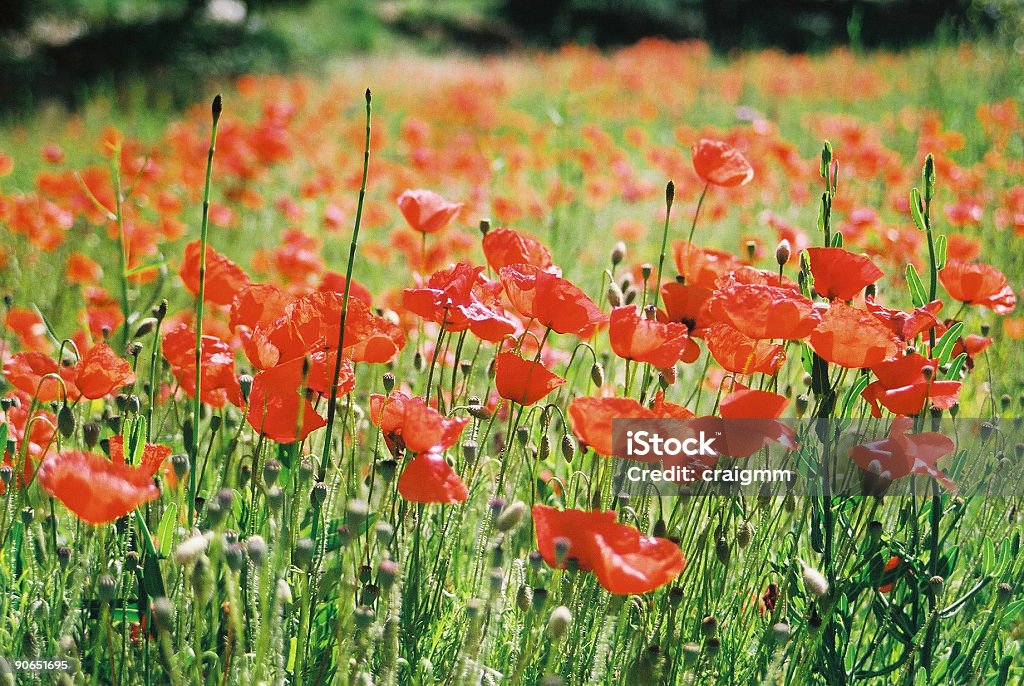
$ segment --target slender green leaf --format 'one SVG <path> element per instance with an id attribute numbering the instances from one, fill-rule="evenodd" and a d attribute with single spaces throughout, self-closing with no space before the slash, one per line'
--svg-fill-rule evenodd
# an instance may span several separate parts
<path id="1" fill-rule="evenodd" d="M 962 352 L 950 363 L 950 367 L 945 376 L 946 380 L 959 380 L 960 372 L 966 362 L 967 356 L 967 352 Z"/>
<path id="2" fill-rule="evenodd" d="M 923 307 L 927 302 L 927 292 L 921 279 L 916 269 L 913 264 L 907 264 L 906 277 L 911 294 L 913 305 L 916 307 Z"/>
<path id="3" fill-rule="evenodd" d="M 964 326 L 963 322 L 957 322 L 945 332 L 936 345 L 932 352 L 932 356 L 938 358 L 940 364 L 946 364 L 949 360 L 953 348 L 963 332 Z"/>
<path id="4" fill-rule="evenodd" d="M 177 503 L 171 503 L 164 512 L 157 529 L 157 535 L 160 557 L 166 557 L 170 553 L 173 543 L 173 533 L 177 518 Z"/>
<path id="5" fill-rule="evenodd" d="M 935 240 L 935 245 L 937 268 L 940 270 L 945 267 L 947 255 L 947 239 L 945 235 L 939 235 Z"/>
<path id="6" fill-rule="evenodd" d="M 918 188 L 911 189 L 910 198 L 910 208 L 913 219 L 918 229 L 922 231 L 926 231 L 926 226 L 921 203 L 921 197 Z"/>

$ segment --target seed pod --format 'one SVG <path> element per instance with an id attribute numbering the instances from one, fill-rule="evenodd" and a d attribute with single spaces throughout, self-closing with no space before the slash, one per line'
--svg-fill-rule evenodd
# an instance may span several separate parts
<path id="1" fill-rule="evenodd" d="M 530 609 L 531 603 L 531 599 L 529 589 L 529 587 L 522 583 L 517 590 L 515 602 L 516 606 L 520 611 L 525 613 Z"/>
<path id="2" fill-rule="evenodd" d="M 554 539 L 553 544 L 555 555 L 556 567 L 563 567 L 572 547 L 572 541 L 568 538 L 563 536 L 559 536 Z"/>
<path id="3" fill-rule="evenodd" d="M 627 249 L 625 243 L 621 241 L 619 241 L 614 244 L 610 254 L 610 260 L 612 265 L 617 265 L 621 263 L 627 254 Z"/>
<path id="4" fill-rule="evenodd" d="M 320 481 L 320 482 L 315 483 L 310 493 L 310 501 L 314 508 L 319 509 L 325 501 L 328 494 L 328 488 L 325 482 Z"/>
<path id="5" fill-rule="evenodd" d="M 56 552 L 58 562 L 62 570 L 65 570 L 69 564 L 72 556 L 72 549 L 67 546 L 60 546 Z"/>
<path id="6" fill-rule="evenodd" d="M 267 551 L 267 545 L 262 537 L 258 535 L 253 535 L 246 539 L 245 544 L 245 550 L 251 562 L 257 567 L 261 566 L 266 557 Z"/>
<path id="7" fill-rule="evenodd" d="M 1013 587 L 1008 583 L 1004 582 L 997 585 L 997 598 L 1001 604 L 1005 604 L 1009 602 L 1013 595 Z"/>
<path id="8" fill-rule="evenodd" d="M 234 542 L 225 547 L 225 559 L 229 568 L 233 571 L 240 571 L 245 555 L 244 549 L 240 543 Z"/>
<path id="9" fill-rule="evenodd" d="M 718 626 L 718 621 L 713 615 L 706 615 L 701 622 L 701 632 L 706 637 L 712 637 L 717 634 Z"/>
<path id="10" fill-rule="evenodd" d="M 548 597 L 548 590 L 542 587 L 533 588 L 533 592 L 531 598 L 531 604 L 534 611 L 539 612 L 543 609 L 546 604 Z"/>
<path id="11" fill-rule="evenodd" d="M 281 511 L 284 501 L 284 492 L 279 486 L 272 486 L 266 490 L 266 498 L 268 507 L 271 512 L 275 514 Z"/>
<path id="12" fill-rule="evenodd" d="M 396 383 L 396 379 L 394 373 L 388 372 L 383 375 L 382 381 L 384 389 L 386 394 L 390 395 L 394 388 Z"/>
<path id="13" fill-rule="evenodd" d="M 248 374 L 243 374 L 238 377 L 238 381 L 243 399 L 247 404 L 251 392 L 254 381 L 254 378 Z"/>
<path id="14" fill-rule="evenodd" d="M 490 219 L 486 218 L 482 218 L 479 223 L 479 230 L 482 236 L 486 236 L 490 231 L 491 227 L 491 223 Z"/>

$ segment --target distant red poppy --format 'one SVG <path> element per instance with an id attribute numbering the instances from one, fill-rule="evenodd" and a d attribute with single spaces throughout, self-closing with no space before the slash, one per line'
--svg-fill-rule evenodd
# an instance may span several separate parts
<path id="1" fill-rule="evenodd" d="M 560 561 L 556 555 L 556 543 L 559 539 L 569 542 L 567 557 L 574 558 L 582 571 L 592 571 L 603 588 L 614 594 L 622 595 L 648 593 L 674 580 L 684 569 L 686 561 L 679 547 L 669 540 L 642 535 L 634 528 L 617 523 L 615 511 L 561 510 L 537 503 L 532 510 L 538 548 L 546 563 L 553 567 L 565 567 L 565 560 Z"/>
<path id="2" fill-rule="evenodd" d="M 286 444 L 304 440 L 313 431 L 327 425 L 325 421 L 317 412 L 305 394 L 308 384 L 303 384 L 303 367 L 305 363 L 304 358 L 297 358 L 260 372 L 254 376 L 246 418 L 252 428 L 276 442 Z"/>
<path id="3" fill-rule="evenodd" d="M 234 356 L 228 344 L 214 336 L 203 335 L 201 347 L 201 401 L 214 407 L 223 407 L 227 401 L 239 407 L 243 406 L 244 402 L 234 368 Z M 187 324 L 180 324 L 165 333 L 162 345 L 162 351 L 182 389 L 189 395 L 195 397 L 195 333 Z"/>
<path id="4" fill-rule="evenodd" d="M 730 325 L 716 322 L 707 327 L 703 333 L 709 351 L 715 361 L 727 371 L 743 375 L 760 373 L 772 376 L 778 372 L 786 358 L 784 346 L 766 341 L 749 338 Z"/>
<path id="5" fill-rule="evenodd" d="M 810 335 L 809 342 L 817 354 L 827 361 L 851 369 L 870 367 L 894 358 L 900 353 L 902 346 L 890 329 L 869 312 L 836 301 L 832 303 L 821 322 Z"/>
<path id="6" fill-rule="evenodd" d="M 939 273 L 939 279 L 951 297 L 961 302 L 988 308 L 999 314 L 1008 314 L 1016 307 L 1016 297 L 1003 272 L 990 265 L 950 259 Z"/>
<path id="7" fill-rule="evenodd" d="M 497 271 L 507 266 L 517 264 L 529 264 L 545 270 L 560 274 L 560 270 L 553 266 L 551 255 L 548 249 L 539 241 L 523 233 L 504 227 L 499 227 L 488 232 L 484 237 L 482 243 L 484 255 L 491 268 Z"/>
<path id="8" fill-rule="evenodd" d="M 421 503 L 452 504 L 464 501 L 468 498 L 468 489 L 442 455 L 437 453 L 422 453 L 415 456 L 405 467 L 398 481 L 398 492 L 407 501 Z"/>
<path id="9" fill-rule="evenodd" d="M 323 277 L 317 290 L 324 291 L 332 291 L 343 295 L 345 290 L 346 281 L 344 276 L 335 272 L 328 271 Z M 373 295 L 366 286 L 353 279 L 350 288 L 349 296 L 353 299 L 358 299 L 364 302 L 371 307 L 373 303 Z"/>
<path id="10" fill-rule="evenodd" d="M 637 362 L 650 364 L 657 368 L 665 368 L 673 366 L 682 356 L 686 350 L 689 338 L 686 325 L 678 323 L 664 323 L 642 317 L 637 306 L 628 305 L 612 309 L 609 321 L 609 337 L 613 351 L 620 357 Z"/>
<path id="11" fill-rule="evenodd" d="M 405 308 L 428 321 L 443 324 L 447 330 L 456 332 L 468 329 L 483 340 L 497 342 L 516 331 L 516 325 L 501 312 L 499 301 L 502 285 L 483 276 L 483 267 L 474 267 L 464 262 L 432 274 L 423 288 L 412 288 L 403 290 L 403 304 Z"/>
<path id="12" fill-rule="evenodd" d="M 866 298 L 865 303 L 866 309 L 884 324 L 902 341 L 909 341 L 938 324 L 938 320 L 936 316 L 943 306 L 942 302 L 938 300 L 933 301 L 924 306 L 908 312 L 886 308 L 876 303 L 874 298 Z"/>
<path id="13" fill-rule="evenodd" d="M 238 292 L 250 284 L 250 279 L 243 269 L 226 257 L 217 253 L 208 243 L 206 251 L 206 270 L 204 290 L 204 301 L 222 305 L 230 305 Z M 183 260 L 179 273 L 187 289 L 194 295 L 198 295 L 200 266 L 202 249 L 201 242 L 197 240 L 186 245 Z"/>
<path id="14" fill-rule="evenodd" d="M 831 300 L 850 301 L 869 285 L 881 278 L 885 274 L 868 258 L 841 248 L 821 247 L 811 247 L 806 250 L 810 263 L 811 272 L 814 279 L 814 289 L 822 296 Z"/>
<path id="15" fill-rule="evenodd" d="M 739 258 L 728 252 L 702 248 L 698 246 L 689 244 L 685 241 L 675 241 L 672 245 L 674 263 L 679 274 L 683 276 L 686 284 L 713 290 L 717 287 L 718 279 L 742 267 L 745 263 Z"/>
<path id="16" fill-rule="evenodd" d="M 502 352 L 497 355 L 495 365 L 495 384 L 497 392 L 501 397 L 523 405 L 531 405 L 565 383 L 565 379 L 551 372 L 539 362 L 524 359 L 514 352 Z"/>
<path id="17" fill-rule="evenodd" d="M 744 185 L 753 179 L 754 171 L 747 159 L 737 150 L 732 146 L 722 141 L 702 139 L 690 149 L 694 168 L 701 180 L 708 184 L 727 187 L 735 187 Z"/>
<path id="18" fill-rule="evenodd" d="M 410 397 L 399 391 L 394 391 L 388 396 L 373 393 L 370 397 L 370 418 L 372 423 L 380 428 L 393 453 L 397 458 L 407 449 L 415 453 L 443 452 L 455 444 L 470 420 L 466 418 L 446 417 L 435 409 L 427 405 L 422 397 Z"/>
<path id="19" fill-rule="evenodd" d="M 872 416 L 881 418 L 881 406 L 898 415 L 915 415 L 921 412 L 926 403 L 947 410 L 957 401 L 961 387 L 961 382 L 934 379 L 939 367 L 938 360 L 930 360 L 917 352 L 894 359 L 883 362 L 870 368 L 878 379 L 867 386 L 860 395 L 871 404 Z M 931 371 L 927 378 L 923 371 L 927 366 Z"/>
<path id="20" fill-rule="evenodd" d="M 789 424 L 778 419 L 789 402 L 786 398 L 775 393 L 747 388 L 735 383 L 734 390 L 722 399 L 719 405 L 719 417 L 703 417 L 692 420 L 691 424 L 697 430 L 703 429 L 708 435 L 716 435 L 714 446 L 717 453 L 735 458 L 746 458 L 774 442 L 790 450 L 797 449 L 796 432 Z"/>
<path id="21" fill-rule="evenodd" d="M 933 432 L 907 434 L 913 428 L 914 420 L 907 417 L 894 418 L 887 437 L 853 447 L 850 452 L 851 459 L 863 470 L 876 478 L 891 481 L 914 474 L 922 474 L 932 477 L 947 490 L 956 491 L 958 487 L 948 476 L 935 467 L 936 461 L 954 450 L 956 445 L 949 437 Z"/>
<path id="22" fill-rule="evenodd" d="M 99 343 L 88 350 L 74 367 L 74 384 L 79 394 L 88 399 L 96 399 L 104 397 L 120 387 L 132 384 L 136 379 L 129 362 L 117 356 L 111 347 L 105 343 Z"/>
<path id="23" fill-rule="evenodd" d="M 45 456 L 37 471 L 37 480 L 48 494 L 58 499 L 82 520 L 90 524 L 99 525 L 110 523 L 131 512 L 137 507 L 158 497 L 160 491 L 153 482 L 153 476 L 159 465 L 145 464 L 134 466 L 113 462 L 100 455 L 76 450 L 69 450 Z"/>
<path id="24" fill-rule="evenodd" d="M 37 409 L 32 418 L 40 418 L 29 425 L 28 420 L 29 410 L 31 406 L 31 397 L 23 393 L 15 393 L 13 397 L 19 400 L 5 412 L 0 413 L 0 425 L 6 425 L 8 433 L 8 441 L 13 442 L 14 452 L 8 449 L 10 445 L 0 447 L 2 463 L 13 467 L 15 454 L 21 450 L 27 440 L 26 452 L 29 459 L 25 460 L 23 472 L 19 477 L 20 483 L 26 483 L 32 478 L 36 464 L 54 445 L 57 420 L 53 413 Z M 5 494 L 5 488 L 0 481 L 0 495 Z"/>
<path id="25" fill-rule="evenodd" d="M 731 282 L 715 292 L 709 302 L 709 311 L 714 318 L 728 324 L 749 338 L 764 339 L 798 340 L 809 336 L 821 322 L 821 316 L 810 300 L 789 288 L 776 286 Z"/>
<path id="26" fill-rule="evenodd" d="M 510 300 L 518 312 L 525 317 L 537 319 L 543 326 L 548 327 L 558 333 L 570 333 L 577 334 L 597 324 L 605 322 L 607 318 L 581 290 L 567 280 L 532 265 L 518 264 L 504 267 L 499 271 L 501 281 Z"/>
<path id="27" fill-rule="evenodd" d="M 5 324 L 7 329 L 16 335 L 21 346 L 24 350 L 36 352 L 48 352 L 53 347 L 47 333 L 46 325 L 36 311 L 29 309 L 13 307 L 8 310 L 5 317 Z"/>
<path id="28" fill-rule="evenodd" d="M 421 189 L 404 191 L 397 199 L 398 206 L 410 227 L 419 232 L 427 234 L 436 233 L 445 227 L 452 219 L 456 217 L 463 207 L 462 203 L 449 202 L 433 191 Z"/>
<path id="29" fill-rule="evenodd" d="M 35 397 L 42 402 L 63 399 L 62 382 L 46 375 L 68 376 L 63 385 L 67 390 L 69 400 L 74 398 L 73 376 L 68 372 L 61 373 L 62 369 L 57 362 L 42 352 L 21 352 L 11 356 L 4 362 L 3 369 L 4 376 L 10 384 L 31 397 Z"/>

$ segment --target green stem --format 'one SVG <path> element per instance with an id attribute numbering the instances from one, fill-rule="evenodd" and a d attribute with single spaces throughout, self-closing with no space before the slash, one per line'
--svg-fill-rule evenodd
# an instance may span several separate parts
<path id="1" fill-rule="evenodd" d="M 334 418 L 336 414 L 337 389 L 342 363 L 342 354 L 354 262 L 356 254 L 367 181 L 371 130 L 371 93 L 369 89 L 365 90 L 366 118 L 364 152 L 362 174 L 352 238 L 350 244 L 340 322 L 336 361 L 334 367 L 326 421 L 326 431 L 322 459 L 318 471 L 318 480 L 322 481 L 325 476 L 331 448 Z"/>

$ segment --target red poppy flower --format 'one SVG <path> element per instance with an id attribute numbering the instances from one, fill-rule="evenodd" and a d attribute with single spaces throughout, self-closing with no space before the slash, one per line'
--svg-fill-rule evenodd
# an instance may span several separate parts
<path id="1" fill-rule="evenodd" d="M 538 361 L 527 360 L 512 352 L 502 352 L 497 355 L 495 365 L 495 384 L 497 392 L 501 397 L 523 405 L 532 405 L 565 383 L 565 379 L 551 372 Z"/>
<path id="2" fill-rule="evenodd" d="M 344 294 L 346 283 L 345 277 L 337 272 L 330 272 L 325 273 L 317 289 L 321 291 L 332 291 L 339 294 Z M 353 279 L 349 291 L 349 295 L 351 299 L 357 299 L 361 300 L 369 306 L 373 305 L 373 295 L 366 286 Z"/>
<path id="3" fill-rule="evenodd" d="M 809 336 L 821 322 L 821 316 L 809 299 L 787 287 L 741 283 L 733 281 L 716 291 L 709 301 L 709 311 L 714 318 L 731 326 L 749 338 L 762 339 L 798 340 Z"/>
<path id="4" fill-rule="evenodd" d="M 771 376 L 777 373 L 782 366 L 786 358 L 784 346 L 750 338 L 728 324 L 714 323 L 704 330 L 704 337 L 711 355 L 725 370 L 742 375 L 761 373 Z"/>
<path id="5" fill-rule="evenodd" d="M 168 462 L 172 452 L 170 447 L 154 444 L 146 443 L 143 447 L 139 466 L 150 472 L 151 476 L 162 470 L 163 475 L 168 484 L 173 487 L 177 484 L 177 480 Z M 124 440 L 122 435 L 114 435 L 109 440 L 109 453 L 111 461 L 116 464 L 127 464 L 124 452 Z"/>
<path id="6" fill-rule="evenodd" d="M 326 425 L 325 421 L 317 412 L 306 395 L 308 381 L 304 385 L 303 370 L 305 359 L 297 358 L 260 372 L 254 378 L 246 418 L 253 429 L 274 441 L 284 444 L 305 440 L 309 433 Z"/>
<path id="7" fill-rule="evenodd" d="M 933 301 L 922 307 L 916 308 L 910 312 L 886 308 L 876 303 L 873 298 L 867 298 L 865 302 L 866 309 L 883 323 L 902 341 L 909 341 L 938 324 L 937 313 L 943 308 L 943 303 L 938 300 Z"/>
<path id="8" fill-rule="evenodd" d="M 469 418 L 446 417 L 430 406 L 421 397 L 410 397 L 399 391 L 394 391 L 388 396 L 373 393 L 370 397 L 370 421 L 380 428 L 394 455 L 398 457 L 407 449 L 417 453 L 442 452 L 454 445 L 469 422 Z"/>
<path id="9" fill-rule="evenodd" d="M 821 247 L 813 247 L 806 250 L 810 263 L 811 272 L 814 279 L 814 288 L 818 294 L 831 300 L 838 299 L 844 301 L 850 301 L 867 286 L 875 282 L 885 274 L 869 259 L 841 248 Z"/>
<path id="10" fill-rule="evenodd" d="M 672 245 L 674 263 L 679 274 L 683 276 L 686 284 L 702 287 L 711 290 L 715 289 L 720 278 L 735 271 L 745 264 L 742 260 L 728 252 L 701 248 L 695 245 L 691 245 L 685 241 L 675 241 Z"/>
<path id="11" fill-rule="evenodd" d="M 819 325 L 810 335 L 809 342 L 817 354 L 827 361 L 851 369 L 871 367 L 897 356 L 902 348 L 892 331 L 869 312 L 836 301 L 832 303 Z"/>
<path id="12" fill-rule="evenodd" d="M 696 415 L 684 406 L 664 401 L 664 392 L 659 390 L 656 394 L 650 409 L 654 417 L 659 418 L 685 419 L 692 418 Z"/>
<path id="13" fill-rule="evenodd" d="M 42 352 L 21 352 L 11 356 L 4 362 L 3 369 L 4 376 L 10 384 L 30 397 L 35 397 L 41 402 L 63 399 L 64 395 L 61 382 L 55 378 L 46 376 L 51 374 L 61 376 L 69 399 L 74 399 L 73 375 L 66 371 L 61 375 L 62 369 L 57 362 Z"/>
<path id="14" fill-rule="evenodd" d="M 991 265 L 954 260 L 949 260 L 939 274 L 939 279 L 951 297 L 961 302 L 985 307 L 999 314 L 1007 314 L 1015 308 L 1017 298 L 1007 282 L 1006 275 Z"/>
<path id="15" fill-rule="evenodd" d="M 956 484 L 946 475 L 935 467 L 936 461 L 954 450 L 956 445 L 950 438 L 939 433 L 927 432 L 916 434 L 907 434 L 913 427 L 913 419 L 906 417 L 894 418 L 887 437 L 853 447 L 850 452 L 851 459 L 863 470 L 876 478 L 891 481 L 913 474 L 923 474 L 933 478 L 946 489 L 952 491 L 957 490 Z"/>
<path id="16" fill-rule="evenodd" d="M 877 418 L 881 417 L 880 405 L 897 415 L 915 415 L 921 412 L 927 402 L 946 411 L 957 401 L 962 383 L 955 381 L 943 381 L 933 378 L 939 366 L 938 360 L 931 360 L 917 353 L 912 354 L 886 361 L 872 367 L 872 371 L 878 379 L 867 386 L 860 395 L 871 404 L 872 415 Z M 931 372 L 927 378 L 923 370 L 930 367 Z"/>
<path id="17" fill-rule="evenodd" d="M 518 264 L 504 267 L 500 271 L 500 279 L 510 300 L 517 311 L 525 317 L 537 319 L 541 324 L 557 332 L 578 334 L 608 319 L 581 290 L 567 280 L 532 265 Z"/>
<path id="18" fill-rule="evenodd" d="M 103 339 L 120 327 L 124 320 L 119 304 L 105 289 L 97 287 L 87 287 L 82 290 L 86 301 L 86 317 L 90 333 L 94 339 Z"/>
<path id="19" fill-rule="evenodd" d="M 47 421 L 35 420 L 29 427 L 28 418 L 32 397 L 23 393 L 17 393 L 13 396 L 19 401 L 3 413 L 0 425 L 7 425 L 8 441 L 13 441 L 13 452 L 9 450 L 10 444 L 1 447 L 4 465 L 13 466 L 15 454 L 22 449 L 23 442 L 27 440 L 27 457 L 22 474 L 19 478 L 21 483 L 28 483 L 35 470 L 35 464 L 53 447 L 56 430 L 57 419 L 52 413 L 37 409 L 33 416 Z M 5 494 L 5 488 L 0 481 L 0 495 Z"/>
<path id="20" fill-rule="evenodd" d="M 407 501 L 421 503 L 452 504 L 464 501 L 468 498 L 468 489 L 442 455 L 435 453 L 423 453 L 415 456 L 405 467 L 398 481 L 398 492 Z"/>
<path id="21" fill-rule="evenodd" d="M 90 524 L 99 525 L 110 523 L 131 512 L 137 507 L 158 497 L 160 491 L 153 482 L 155 467 L 151 464 L 132 466 L 111 461 L 101 455 L 75 450 L 48 455 L 41 463 L 37 472 L 37 480 L 48 494 L 58 499 L 82 520 Z"/>
<path id="22" fill-rule="evenodd" d="M 894 573 L 899 567 L 903 560 L 898 556 L 891 556 L 884 567 L 883 573 L 888 577 L 894 576 Z M 894 582 L 889 582 L 878 586 L 877 590 L 882 593 L 888 593 L 894 588 L 895 584 Z"/>
<path id="23" fill-rule="evenodd" d="M 99 399 L 109 394 L 115 389 L 131 384 L 135 381 L 135 375 L 129 363 L 116 355 L 110 346 L 105 343 L 99 343 L 88 350 L 74 367 L 74 384 L 79 394 L 88 399 Z"/>
<path id="24" fill-rule="evenodd" d="M 230 305 L 237 294 L 251 282 L 244 270 L 229 259 L 216 252 L 211 246 L 207 244 L 206 255 L 206 270 L 204 292 L 204 301 L 222 305 Z M 201 254 L 201 242 L 197 240 L 190 243 L 185 248 L 184 257 L 179 273 L 187 289 L 194 295 L 198 295 Z"/>
<path id="25" fill-rule="evenodd" d="M 624 446 L 614 444 L 613 429 L 613 419 L 687 419 L 695 416 L 686 407 L 664 401 L 664 392 L 658 391 L 651 408 L 646 408 L 633 398 L 615 397 L 576 397 L 570 403 L 567 410 L 572 431 L 576 437 L 599 454 L 608 457 L 625 455 Z"/>
<path id="26" fill-rule="evenodd" d="M 691 150 L 694 168 L 701 180 L 708 184 L 727 187 L 735 187 L 744 185 L 753 179 L 754 171 L 747 159 L 737 150 L 732 146 L 722 141 L 706 139 L 701 139 Z"/>
<path id="27" fill-rule="evenodd" d="M 463 203 L 454 203 L 447 201 L 435 192 L 422 189 L 404 191 L 397 199 L 398 206 L 410 227 L 419 232 L 426 234 L 436 233 L 445 227 L 453 218 L 457 216 L 463 207 Z"/>
<path id="28" fill-rule="evenodd" d="M 463 331 L 468 329 L 481 339 L 493 342 L 499 341 L 516 330 L 516 325 L 502 313 L 498 304 L 501 288 L 500 283 L 489 280 L 482 275 L 483 267 L 474 267 L 465 263 L 460 263 L 431 275 L 423 288 L 404 289 L 403 304 L 405 308 L 423 318 L 444 325 L 448 331 Z"/>
<path id="29" fill-rule="evenodd" d="M 664 323 L 642 317 L 637 306 L 627 305 L 612 310 L 609 321 L 609 337 L 613 351 L 619 356 L 625 359 L 649 364 L 662 369 L 673 366 L 682 356 L 686 350 L 688 339 L 687 327 L 679 323 Z"/>
<path id="30" fill-rule="evenodd" d="M 293 299 L 273 284 L 250 284 L 239 291 L 232 300 L 230 315 L 230 325 L 233 331 L 241 325 L 251 330 L 261 325 L 267 326 L 285 314 L 285 308 Z"/>
<path id="31" fill-rule="evenodd" d="M 28 351 L 37 352 L 48 352 L 52 347 L 51 342 L 47 334 L 46 326 L 37 312 L 33 310 L 21 308 L 12 308 L 7 311 L 5 319 L 5 325 L 7 329 L 15 334 L 22 348 Z"/>
<path id="32" fill-rule="evenodd" d="M 538 548 L 546 563 L 553 567 L 564 567 L 556 557 L 556 541 L 563 539 L 569 543 L 568 557 L 575 558 L 581 571 L 592 571 L 601 585 L 611 593 L 621 595 L 646 593 L 673 581 L 684 569 L 686 561 L 679 547 L 669 540 L 642 535 L 634 528 L 617 523 L 614 511 L 559 510 L 539 503 L 532 509 Z"/>
<path id="33" fill-rule="evenodd" d="M 692 425 L 697 431 L 702 429 L 708 434 L 717 436 L 714 443 L 715 450 L 720 454 L 736 458 L 747 457 L 775 442 L 790 450 L 798 448 L 795 430 L 785 422 L 778 420 L 788 403 L 787 398 L 774 393 L 747 388 L 739 384 L 735 384 L 731 393 L 722 399 L 719 405 L 720 417 L 703 417 L 692 420 Z"/>
<path id="34" fill-rule="evenodd" d="M 201 346 L 201 390 L 200 397 L 202 402 L 218 408 L 223 407 L 227 401 L 241 408 L 244 404 L 234 367 L 234 356 L 228 344 L 214 336 L 203 335 Z M 195 333 L 187 324 L 180 324 L 168 331 L 164 336 L 162 350 L 164 356 L 170 364 L 172 371 L 180 385 L 191 398 L 195 396 Z"/>
<path id="35" fill-rule="evenodd" d="M 541 242 L 520 232 L 508 228 L 500 227 L 488 232 L 484 237 L 482 243 L 484 254 L 488 264 L 496 271 L 510 265 L 519 264 L 529 264 L 545 270 L 560 274 L 559 270 L 553 266 L 550 252 Z"/>

